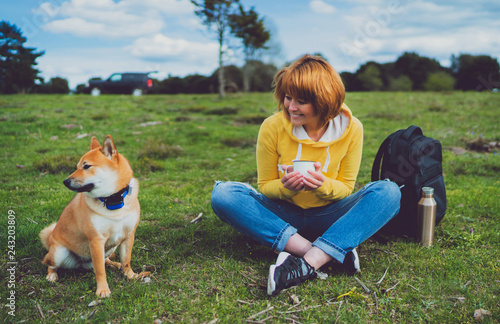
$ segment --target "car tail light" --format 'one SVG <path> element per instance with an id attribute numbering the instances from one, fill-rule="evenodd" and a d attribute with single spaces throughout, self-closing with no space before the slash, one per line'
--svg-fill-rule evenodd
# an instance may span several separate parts
<path id="1" fill-rule="evenodd" d="M 148 79 L 147 82 L 147 87 L 150 88 L 153 86 L 153 81 L 150 79 Z"/>

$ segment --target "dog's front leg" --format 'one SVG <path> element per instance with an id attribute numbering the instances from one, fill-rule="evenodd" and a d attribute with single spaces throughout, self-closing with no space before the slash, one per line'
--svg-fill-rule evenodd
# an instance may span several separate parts
<path id="1" fill-rule="evenodd" d="M 142 272 L 139 274 L 134 273 L 131 267 L 131 257 L 132 249 L 134 241 L 135 233 L 132 231 L 125 240 L 121 243 L 120 250 L 120 256 L 122 268 L 124 273 L 128 279 L 134 279 L 140 277 L 140 278 L 149 276 L 150 272 Z"/>
<path id="2" fill-rule="evenodd" d="M 96 294 L 100 297 L 109 297 L 111 293 L 107 281 L 105 270 L 105 265 L 104 242 L 99 238 L 90 241 L 90 249 L 93 267 L 95 274 L 97 283 L 97 287 Z"/>
<path id="3" fill-rule="evenodd" d="M 132 269 L 130 264 L 131 262 L 131 257 L 132 249 L 135 237 L 135 233 L 132 230 L 129 234 L 121 244 L 120 247 L 120 255 L 121 267 L 123 271 L 123 272 L 127 277 L 128 279 L 132 279 L 136 278 L 136 275 Z"/>

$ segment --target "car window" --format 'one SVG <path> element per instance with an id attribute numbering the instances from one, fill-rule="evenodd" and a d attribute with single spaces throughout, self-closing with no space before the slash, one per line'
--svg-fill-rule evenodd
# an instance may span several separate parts
<path id="1" fill-rule="evenodd" d="M 113 74 L 112 76 L 111 74 L 110 80 L 113 82 L 121 81 L 122 77 L 122 75 L 120 74 Z"/>

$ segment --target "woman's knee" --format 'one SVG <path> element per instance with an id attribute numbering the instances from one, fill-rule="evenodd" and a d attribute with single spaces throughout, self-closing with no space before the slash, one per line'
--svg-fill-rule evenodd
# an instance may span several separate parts
<path id="1" fill-rule="evenodd" d="M 253 188 L 246 184 L 237 182 L 216 182 L 211 195 L 211 203 L 212 207 L 216 212 L 221 209 L 223 209 L 244 199 Z"/>
<path id="2" fill-rule="evenodd" d="M 398 185 L 392 181 L 386 180 L 380 180 L 382 181 L 377 181 L 371 184 L 368 189 L 374 194 L 375 194 L 380 201 L 384 201 L 386 204 L 390 204 L 399 207 L 401 198 L 401 191 Z"/>
<path id="3" fill-rule="evenodd" d="M 211 196 L 212 202 L 221 200 L 234 199 L 234 196 L 243 193 L 248 192 L 249 187 L 246 184 L 237 182 L 222 182 L 218 181 L 214 186 Z"/>

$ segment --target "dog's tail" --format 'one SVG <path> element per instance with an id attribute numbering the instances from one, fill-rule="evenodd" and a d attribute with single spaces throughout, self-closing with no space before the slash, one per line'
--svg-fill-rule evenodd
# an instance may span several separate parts
<path id="1" fill-rule="evenodd" d="M 48 243 L 50 235 L 55 227 L 57 223 L 53 223 L 41 231 L 39 235 L 42 243 L 46 250 L 49 250 L 49 243 Z"/>

